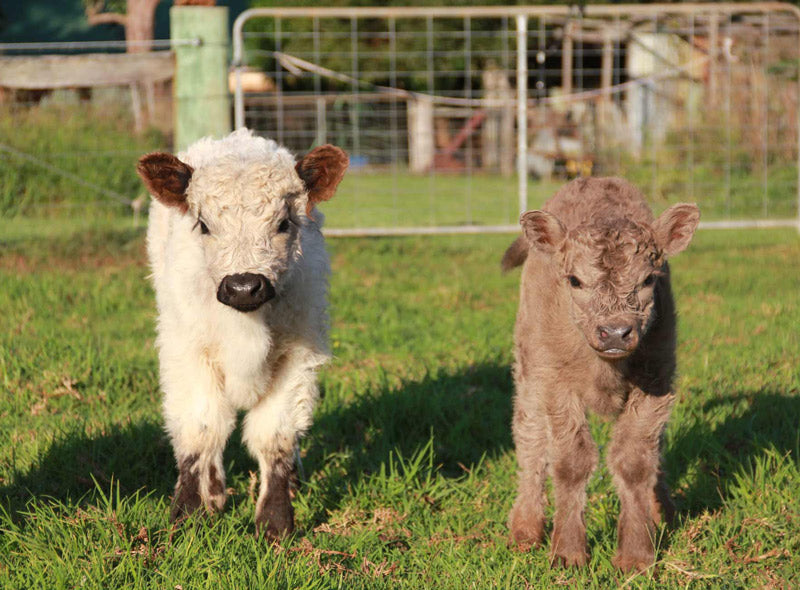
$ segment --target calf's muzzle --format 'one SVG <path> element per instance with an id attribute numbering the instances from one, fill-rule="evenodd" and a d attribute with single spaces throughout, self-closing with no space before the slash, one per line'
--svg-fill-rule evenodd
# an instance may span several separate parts
<path id="1" fill-rule="evenodd" d="M 219 302 L 244 312 L 257 310 L 263 303 L 275 297 L 275 289 L 268 279 L 264 275 L 251 273 L 226 275 L 220 283 L 217 292 L 217 298 Z"/>
<path id="2" fill-rule="evenodd" d="M 597 326 L 597 332 L 598 352 L 604 355 L 614 357 L 621 357 L 626 356 L 632 352 L 636 347 L 638 343 L 638 335 L 633 325 L 626 322 Z"/>

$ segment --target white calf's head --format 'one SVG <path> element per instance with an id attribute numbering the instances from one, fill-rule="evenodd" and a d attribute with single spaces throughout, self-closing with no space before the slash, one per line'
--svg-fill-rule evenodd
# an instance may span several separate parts
<path id="1" fill-rule="evenodd" d="M 221 140 L 202 139 L 177 157 L 166 153 L 151 153 L 140 158 L 137 170 L 151 193 L 161 203 L 178 211 L 192 222 L 174 230 L 187 232 L 187 238 L 200 245 L 208 272 L 216 287 L 217 300 L 242 312 L 253 311 L 281 292 L 282 283 L 290 273 L 293 263 L 301 254 L 300 234 L 302 227 L 312 221 L 309 217 L 315 204 L 332 197 L 348 166 L 348 157 L 340 148 L 329 145 L 317 147 L 296 163 L 289 152 L 275 143 L 240 130 Z"/>

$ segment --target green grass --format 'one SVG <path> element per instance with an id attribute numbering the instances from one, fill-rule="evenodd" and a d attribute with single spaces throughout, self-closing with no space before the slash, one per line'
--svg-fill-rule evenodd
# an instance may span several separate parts
<path id="1" fill-rule="evenodd" d="M 107 216 L 131 212 L 125 202 L 136 198 L 145 193 L 135 170 L 137 158 L 146 152 L 164 148 L 167 142 L 161 133 L 153 129 L 139 135 L 131 134 L 130 114 L 117 105 L 92 106 L 53 103 L 34 108 L 13 107 L 0 104 L 0 217 L 22 216 L 55 217 L 63 218 L 65 214 Z"/>
<path id="2" fill-rule="evenodd" d="M 113 105 L 76 105 L 47 102 L 35 108 L 3 106 L 0 110 L 0 236 L 5 236 L 8 219 L 13 233 L 18 222 L 29 223 L 32 217 L 46 220 L 69 218 L 105 220 L 131 214 L 130 206 L 124 203 L 146 195 L 134 169 L 137 158 L 148 151 L 169 149 L 168 137 L 153 129 L 138 135 L 131 134 L 130 114 Z M 704 220 L 774 218 L 788 219 L 797 217 L 797 164 L 787 156 L 774 154 L 765 170 L 744 143 L 729 154 L 716 135 L 699 140 L 689 159 L 682 137 L 672 137 L 656 150 L 647 149 L 641 160 L 622 153 L 598 154 L 596 174 L 625 176 L 642 189 L 658 211 L 677 201 L 694 201 L 700 205 Z M 507 177 L 479 172 L 453 174 L 444 172 L 416 175 L 402 167 L 381 169 L 353 168 L 346 176 L 336 196 L 326 207 L 330 228 L 355 228 L 454 225 L 517 225 L 519 212 L 516 176 Z M 528 181 L 528 208 L 538 207 L 558 189 L 564 179 L 552 181 Z"/>
<path id="3" fill-rule="evenodd" d="M 214 519 L 196 519 L 172 530 L 166 518 L 176 473 L 170 447 L 161 427 L 154 334 L 154 301 L 147 277 L 142 231 L 123 223 L 56 223 L 49 232 L 34 224 L 3 233 L 0 242 L 0 574 L 3 588 L 363 588 L 386 587 L 429 588 L 624 587 L 641 588 L 787 588 L 800 586 L 800 434 L 800 337 L 800 238 L 791 230 L 700 233 L 673 265 L 680 318 L 678 401 L 667 433 L 665 463 L 681 515 L 677 528 L 661 539 L 658 564 L 651 576 L 630 577 L 612 568 L 618 502 L 604 467 L 590 480 L 587 516 L 591 565 L 575 572 L 549 568 L 546 549 L 521 554 L 508 548 L 505 521 L 515 490 L 515 463 L 509 427 L 511 407 L 511 336 L 517 300 L 518 274 L 500 275 L 498 261 L 511 236 L 487 236 L 330 240 L 333 361 L 320 376 L 324 397 L 303 448 L 306 477 L 295 500 L 298 533 L 275 548 L 255 539 L 248 473 L 256 468 L 235 434 L 225 454 L 231 494 L 224 513 Z M 608 441 L 608 424 L 593 419 L 592 429 L 601 446 Z"/>
<path id="4" fill-rule="evenodd" d="M 439 225 L 517 225 L 519 218 L 519 210 L 516 177 L 476 174 L 472 176 L 441 173 L 426 175 L 414 175 L 403 170 L 378 172 L 360 171 L 346 175 L 334 199 L 325 205 L 328 226 L 339 228 L 434 226 Z M 562 182 L 543 182 L 529 181 L 528 186 L 528 202 L 530 208 L 538 207 L 557 190 Z"/>

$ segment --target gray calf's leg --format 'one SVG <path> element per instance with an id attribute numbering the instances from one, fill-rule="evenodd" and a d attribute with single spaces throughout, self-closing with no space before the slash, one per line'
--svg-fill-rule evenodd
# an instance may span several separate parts
<path id="1" fill-rule="evenodd" d="M 618 525 L 618 549 L 613 563 L 622 570 L 645 569 L 654 562 L 656 527 L 660 520 L 662 510 L 668 521 L 672 517 L 673 509 L 660 467 L 660 441 L 673 401 L 673 395 L 655 396 L 649 395 L 639 390 L 634 390 L 615 426 L 608 452 L 607 462 L 620 498 L 621 508 Z"/>
<path id="2" fill-rule="evenodd" d="M 529 412 L 520 408 L 521 404 L 516 402 L 513 423 L 513 432 L 519 469 L 519 479 L 517 496 L 509 516 L 508 524 L 512 539 L 523 551 L 532 546 L 539 546 L 543 538 L 545 519 L 544 509 L 546 504 L 545 485 L 547 476 L 548 456 L 547 422 L 545 414 L 537 409 Z"/>
<path id="3" fill-rule="evenodd" d="M 591 436 L 583 409 L 576 403 L 570 404 L 566 399 L 561 402 L 565 406 L 557 413 L 550 412 L 549 419 L 551 431 L 551 457 L 556 509 L 551 544 L 551 552 L 552 560 L 566 566 L 579 566 L 587 563 L 586 534 L 584 514 L 586 499 L 586 485 L 598 462 L 597 448 Z"/>

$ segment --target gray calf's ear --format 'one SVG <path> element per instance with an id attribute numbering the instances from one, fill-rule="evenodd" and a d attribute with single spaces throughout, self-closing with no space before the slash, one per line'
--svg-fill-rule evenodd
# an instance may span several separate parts
<path id="1" fill-rule="evenodd" d="M 193 172 L 192 168 L 173 155 L 160 152 L 154 152 L 141 157 L 137 166 L 137 172 L 144 182 L 149 192 L 164 205 L 176 207 L 184 214 L 188 209 L 186 198 L 186 191 Z"/>
<path id="2" fill-rule="evenodd" d="M 534 247 L 544 252 L 553 252 L 564 239 L 566 235 L 566 230 L 560 221 L 552 214 L 539 210 L 533 210 L 522 214 L 520 220 L 523 230 L 523 234 L 530 247 Z"/>
<path id="3" fill-rule="evenodd" d="M 314 149 L 303 157 L 296 165 L 296 171 L 308 192 L 308 205 L 306 211 L 307 215 L 317 203 L 329 200 L 334 194 L 349 164 L 348 155 L 341 149 L 335 146 L 327 144 Z"/>
<path id="4" fill-rule="evenodd" d="M 501 261 L 501 267 L 503 272 L 507 272 L 513 268 L 522 265 L 525 261 L 527 257 L 529 247 L 527 241 L 524 237 L 518 237 L 507 249 L 504 254 Z"/>
<path id="5" fill-rule="evenodd" d="M 690 242 L 699 223 L 700 213 L 699 208 L 694 204 L 680 203 L 671 207 L 662 213 L 653 225 L 657 242 L 667 256 L 672 256 L 684 250 Z"/>

